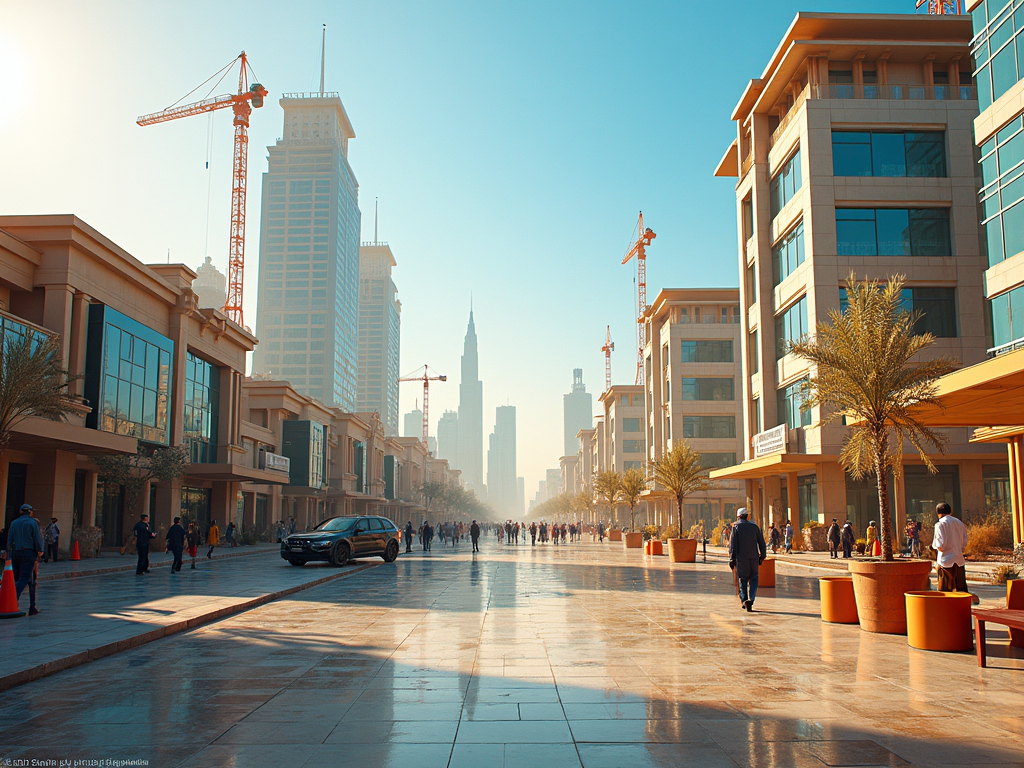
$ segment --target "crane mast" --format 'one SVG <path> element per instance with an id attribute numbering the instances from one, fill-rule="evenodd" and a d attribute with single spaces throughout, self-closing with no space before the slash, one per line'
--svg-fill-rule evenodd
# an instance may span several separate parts
<path id="1" fill-rule="evenodd" d="M 444 382 L 448 379 L 446 375 L 440 375 L 430 376 L 430 367 L 424 364 L 421 375 L 418 369 L 413 373 L 398 379 L 399 383 L 412 382 L 422 382 L 423 386 L 423 407 L 422 440 L 425 448 L 428 448 L 429 412 L 429 385 L 430 381 L 439 381 Z"/>
<path id="2" fill-rule="evenodd" d="M 956 15 L 962 14 L 965 12 L 963 0 L 917 0 L 916 6 L 917 10 L 926 5 L 928 14 L 943 15 L 949 14 Z"/>
<path id="3" fill-rule="evenodd" d="M 638 238 L 622 260 L 622 264 L 626 264 L 635 256 L 637 260 L 637 321 L 638 355 L 637 359 L 636 384 L 644 384 L 644 373 L 643 358 L 646 339 L 644 316 L 647 308 L 646 289 L 646 249 L 657 235 L 649 228 L 644 228 L 642 210 L 639 214 L 638 227 Z"/>
<path id="4" fill-rule="evenodd" d="M 611 352 L 614 351 L 614 344 L 611 339 L 610 332 L 610 326 L 607 326 L 605 343 L 600 349 L 604 353 L 605 359 L 605 389 L 606 393 L 610 389 L 612 380 L 611 373 Z"/>

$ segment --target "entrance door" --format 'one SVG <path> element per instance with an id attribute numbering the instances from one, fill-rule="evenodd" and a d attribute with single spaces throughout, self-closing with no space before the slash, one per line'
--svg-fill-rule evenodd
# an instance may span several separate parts
<path id="1" fill-rule="evenodd" d="M 5 528 L 9 528 L 10 524 L 20 515 L 20 507 L 25 503 L 25 493 L 27 474 L 27 465 L 19 463 L 9 463 L 5 506 Z"/>
<path id="2" fill-rule="evenodd" d="M 211 511 L 211 489 L 183 486 L 181 490 L 181 516 L 188 521 L 195 521 L 204 537 L 210 525 Z M 226 521 L 221 521 L 226 528 Z"/>
<path id="3" fill-rule="evenodd" d="M 122 520 L 124 507 L 124 491 L 122 486 L 108 484 L 101 481 L 98 485 L 97 492 L 97 509 L 99 520 L 99 525 L 102 529 L 102 547 L 120 547 L 124 545 Z"/>

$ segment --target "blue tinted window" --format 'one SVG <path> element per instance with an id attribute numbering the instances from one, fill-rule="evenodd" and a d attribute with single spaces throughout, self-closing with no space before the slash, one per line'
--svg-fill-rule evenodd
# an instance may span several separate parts
<path id="1" fill-rule="evenodd" d="M 836 209 L 837 251 L 839 255 L 852 256 L 952 256 L 948 209 L 901 209 L 885 208 L 881 209 Z"/>
<path id="2" fill-rule="evenodd" d="M 781 239 L 779 243 L 772 250 L 774 286 L 778 284 L 795 271 L 798 266 L 803 263 L 805 257 L 804 248 L 804 238 L 803 221 Z"/>
<path id="3" fill-rule="evenodd" d="M 805 399 L 801 386 L 804 381 L 799 381 L 779 390 L 777 398 L 778 408 L 778 423 L 785 424 L 790 428 L 805 427 L 811 425 L 811 416 L 810 411 L 803 411 L 801 407 Z"/>
<path id="4" fill-rule="evenodd" d="M 803 296 L 794 304 L 775 318 L 776 354 L 778 360 L 788 354 L 790 344 L 800 341 L 808 334 L 807 297 Z"/>
<path id="5" fill-rule="evenodd" d="M 882 132 L 860 131 L 833 131 L 833 173 L 837 176 L 918 177 L 941 177 L 946 176 L 944 138 L 944 132 Z"/>
<path id="6" fill-rule="evenodd" d="M 786 162 L 770 182 L 770 204 L 772 217 L 776 216 L 779 212 L 795 195 L 801 184 L 800 152 L 798 151 Z"/>
<path id="7" fill-rule="evenodd" d="M 217 443 L 216 430 L 219 400 L 219 370 L 214 366 L 189 352 L 186 361 L 185 398 L 183 421 L 183 439 L 193 463 L 216 463 L 216 451 Z"/>

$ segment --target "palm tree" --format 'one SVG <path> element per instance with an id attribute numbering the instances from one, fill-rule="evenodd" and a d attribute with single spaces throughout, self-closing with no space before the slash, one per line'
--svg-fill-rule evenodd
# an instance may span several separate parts
<path id="1" fill-rule="evenodd" d="M 642 470 L 633 468 L 626 471 L 622 476 L 618 492 L 619 499 L 628 506 L 630 514 L 630 531 L 635 531 L 635 509 L 639 502 L 642 494 L 647 488 L 647 480 Z"/>
<path id="2" fill-rule="evenodd" d="M 0 356 L 0 452 L 7 446 L 17 425 L 29 417 L 35 416 L 56 421 L 63 420 L 76 408 L 77 400 L 68 391 L 69 383 L 80 377 L 71 377 L 63 367 L 59 342 L 56 337 L 47 337 L 40 333 L 28 331 L 23 335 L 17 336 L 9 332 L 6 338 L 0 337 L 3 352 Z"/>
<path id="3" fill-rule="evenodd" d="M 615 511 L 615 503 L 618 496 L 622 480 L 622 475 L 612 470 L 607 470 L 598 474 L 595 479 L 594 486 L 596 496 L 609 505 L 612 522 L 613 526 L 616 518 Z"/>
<path id="4" fill-rule="evenodd" d="M 685 497 L 693 493 L 701 492 L 706 493 L 712 489 L 714 485 L 701 465 L 700 455 L 685 441 L 680 441 L 659 460 L 652 461 L 650 465 L 656 482 L 663 486 L 673 494 L 677 502 L 678 532 L 679 537 L 683 538 L 682 508 Z"/>
<path id="5" fill-rule="evenodd" d="M 875 474 L 881 522 L 880 536 L 883 560 L 893 560 L 888 473 L 900 477 L 904 441 L 911 443 L 930 472 L 938 471 L 924 450 L 927 444 L 944 453 L 946 438 L 918 421 L 913 412 L 924 405 L 936 405 L 936 379 L 960 367 L 957 361 L 945 356 L 919 362 L 911 361 L 935 342 L 932 333 L 916 333 L 915 326 L 922 313 L 905 311 L 902 298 L 903 276 L 895 275 L 884 286 L 877 281 L 858 282 L 851 272 L 846 285 L 848 304 L 846 312 L 830 311 L 829 322 L 817 324 L 816 337 L 792 344 L 789 350 L 811 362 L 817 371 L 804 385 L 803 411 L 819 405 L 823 414 L 821 426 L 843 418 L 850 427 L 839 456 L 840 464 L 856 479 Z"/>

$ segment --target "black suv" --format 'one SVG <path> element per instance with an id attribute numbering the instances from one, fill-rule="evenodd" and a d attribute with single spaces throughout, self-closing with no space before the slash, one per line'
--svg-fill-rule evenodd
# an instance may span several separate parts
<path id="1" fill-rule="evenodd" d="M 369 516 L 345 516 L 331 518 L 321 523 L 309 532 L 292 534 L 283 539 L 281 545 L 281 556 L 294 566 L 301 566 L 310 561 L 325 560 L 335 566 L 344 566 L 350 559 L 372 556 L 381 556 L 385 562 L 393 562 L 399 555 L 398 529 L 393 522 L 385 518 Z"/>

